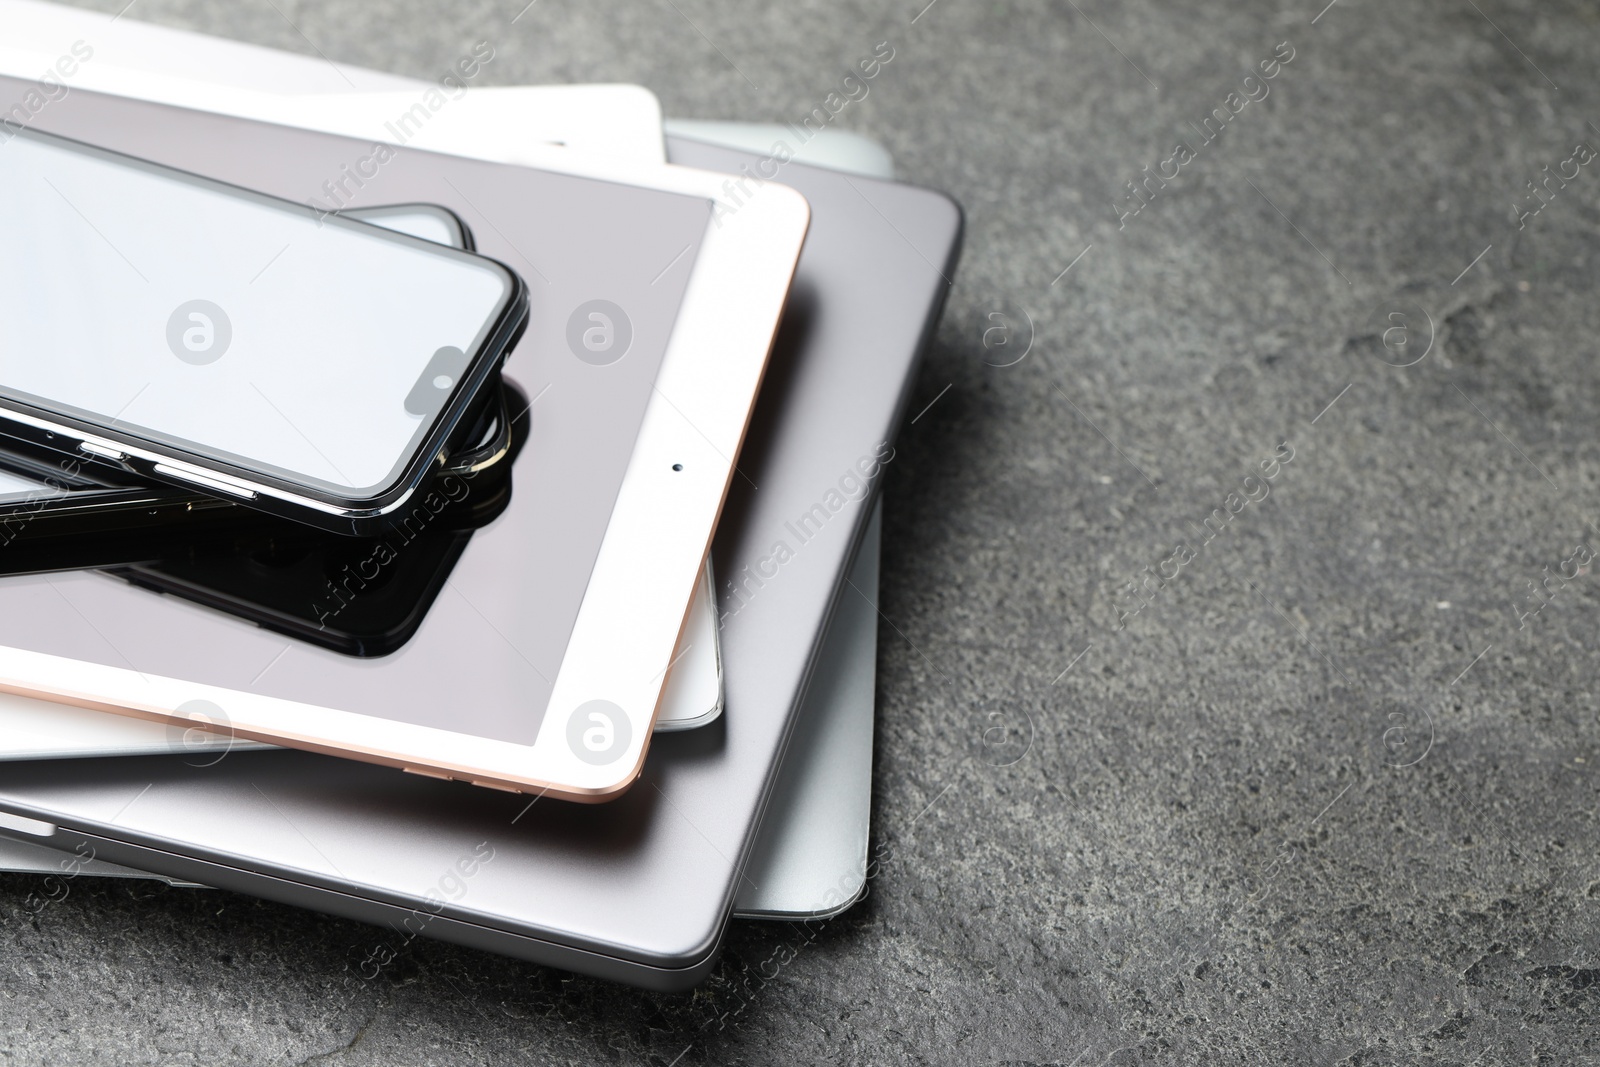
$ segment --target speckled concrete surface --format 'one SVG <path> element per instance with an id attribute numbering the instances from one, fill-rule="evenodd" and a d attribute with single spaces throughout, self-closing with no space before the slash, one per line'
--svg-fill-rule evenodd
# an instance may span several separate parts
<path id="1" fill-rule="evenodd" d="M 770 5 L 685 0 L 596 6 L 506 3 L 140 2 L 128 15 L 427 77 L 481 38 L 496 42 L 491 81 L 629 80 L 653 87 L 672 116 L 797 121 L 883 40 L 896 58 L 837 122 L 888 143 L 905 178 L 951 191 L 970 212 L 964 263 L 888 488 L 873 879 L 869 900 L 831 924 L 739 926 L 713 979 L 691 996 L 653 996 L 420 940 L 376 983 L 355 978 L 364 928 L 231 895 L 79 880 L 68 898 L 31 915 L 32 878 L 0 878 L 0 1041 L 6 1063 L 1046 1063 L 1564 1064 L 1595 1061 L 1600 990 L 1600 828 L 1596 822 L 1600 576 L 1581 563 L 1600 542 L 1596 278 L 1600 278 L 1600 166 L 1573 161 L 1580 141 L 1600 146 L 1600 14 L 1580 0 L 1368 0 L 1123 2 Z M 1178 170 L 1135 216 L 1125 183 Z M 1536 216 L 1527 183 L 1574 170 Z M 1229 119 L 1214 141 L 1197 128 L 1215 107 Z M 1274 79 L 1243 80 L 1278 51 Z"/>

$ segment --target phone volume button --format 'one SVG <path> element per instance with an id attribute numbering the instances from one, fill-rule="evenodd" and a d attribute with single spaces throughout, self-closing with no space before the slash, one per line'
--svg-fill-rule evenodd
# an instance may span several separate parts
<path id="1" fill-rule="evenodd" d="M 179 479 L 212 491 L 221 493 L 247 500 L 254 500 L 257 495 L 256 491 L 219 479 L 215 479 L 157 462 L 152 469 L 155 474 Z"/>
<path id="2" fill-rule="evenodd" d="M 127 454 L 117 449 L 90 441 L 85 440 L 80 442 L 81 450 L 94 456 L 114 462 L 122 462 L 127 458 Z"/>

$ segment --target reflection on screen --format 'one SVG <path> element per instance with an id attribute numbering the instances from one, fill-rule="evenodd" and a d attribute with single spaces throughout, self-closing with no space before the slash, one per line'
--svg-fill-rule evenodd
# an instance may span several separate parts
<path id="1" fill-rule="evenodd" d="M 51 486 L 46 483 L 0 470 L 0 508 L 24 505 L 64 495 L 71 490 Z"/>

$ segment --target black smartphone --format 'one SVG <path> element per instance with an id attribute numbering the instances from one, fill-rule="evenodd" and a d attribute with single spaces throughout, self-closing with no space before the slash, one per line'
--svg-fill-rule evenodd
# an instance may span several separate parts
<path id="1" fill-rule="evenodd" d="M 145 481 L 128 472 L 0 434 L 0 575 L 105 567 L 156 559 L 177 543 L 223 530 L 242 529 L 268 522 L 259 512 L 222 497 Z M 438 475 L 475 473 L 491 463 L 504 448 L 510 431 L 498 385 L 481 391 L 466 430 L 438 460 Z M 465 249 L 475 246 L 471 230 L 455 213 L 437 204 L 411 203 L 347 210 L 349 217 L 412 236 Z"/>
<path id="2" fill-rule="evenodd" d="M 0 448 L 0 576 L 103 568 L 175 558 L 201 544 L 267 538 L 283 542 L 328 536 L 360 543 L 367 539 L 333 535 L 208 495 L 115 479 L 117 472 L 65 462 L 16 441 Z M 419 507 L 429 515 L 428 502 L 447 504 L 458 525 L 472 525 L 455 502 L 458 479 L 480 479 L 487 486 L 508 476 L 511 439 L 509 403 L 522 401 L 520 391 L 500 382 L 461 446 L 441 461 L 439 474 L 409 508 L 398 514 L 382 530 L 414 526 Z"/>
<path id="3" fill-rule="evenodd" d="M 437 474 L 436 456 L 459 434 L 527 322 L 527 288 L 514 272 L 491 258 L 0 120 L 0 202 L 6 203 L 5 255 L 0 256 L 0 316 L 7 338 L 0 350 L 0 426 L 8 434 L 63 453 L 347 535 L 372 534 Z"/>
<path id="4" fill-rule="evenodd" d="M 521 392 L 506 382 L 511 437 L 498 461 L 476 472 L 446 475 L 436 480 L 424 503 L 378 537 L 358 538 L 320 532 L 297 523 L 278 522 L 270 529 L 201 538 L 144 563 L 108 569 L 104 572 L 150 591 L 175 595 L 249 621 L 273 631 L 349 655 L 371 657 L 395 652 L 415 633 L 475 531 L 493 521 L 509 505 L 512 489 L 511 466 L 528 436 L 527 400 Z"/>

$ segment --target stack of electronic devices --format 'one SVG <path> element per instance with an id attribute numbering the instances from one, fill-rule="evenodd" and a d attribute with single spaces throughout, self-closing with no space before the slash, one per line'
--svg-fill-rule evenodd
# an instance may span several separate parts
<path id="1" fill-rule="evenodd" d="M 889 181 L 886 156 L 868 141 L 816 126 L 666 125 L 652 94 L 636 87 L 473 88 L 495 51 L 483 41 L 430 84 L 25 0 L 0 3 L 0 663 L 0 869 L 33 873 L 26 906 L 45 909 L 86 876 L 152 877 L 298 904 L 382 926 L 353 967 L 370 978 L 423 935 L 658 989 L 685 988 L 708 973 L 730 917 L 809 918 L 837 914 L 866 885 L 876 621 L 877 495 L 916 366 L 947 292 L 960 236 L 960 210 L 943 195 Z"/>

